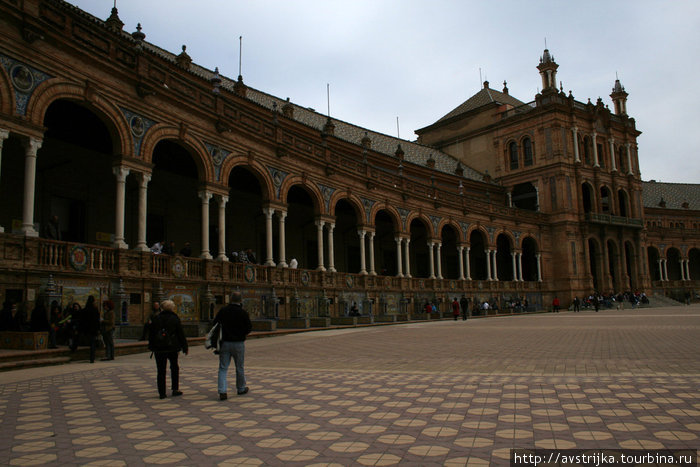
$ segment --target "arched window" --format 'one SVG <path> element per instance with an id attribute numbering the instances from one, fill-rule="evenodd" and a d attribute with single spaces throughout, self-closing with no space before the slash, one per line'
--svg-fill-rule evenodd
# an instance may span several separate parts
<path id="1" fill-rule="evenodd" d="M 533 163 L 533 150 L 532 143 L 529 137 L 523 140 L 524 166 L 531 166 Z"/>
<path id="2" fill-rule="evenodd" d="M 513 170 L 518 169 L 518 152 L 517 145 L 514 141 L 509 144 L 509 153 L 510 169 Z"/>
<path id="3" fill-rule="evenodd" d="M 601 209 L 602 213 L 611 214 L 611 204 L 610 193 L 607 187 L 602 186 L 600 190 L 600 195 Z"/>
<path id="4" fill-rule="evenodd" d="M 605 161 L 606 158 L 605 153 L 605 145 L 601 143 L 597 143 L 598 162 L 600 167 L 602 168 L 606 166 Z"/>

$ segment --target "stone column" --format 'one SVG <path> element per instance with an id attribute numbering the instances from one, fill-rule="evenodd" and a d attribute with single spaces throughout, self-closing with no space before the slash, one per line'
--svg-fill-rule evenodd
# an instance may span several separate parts
<path id="1" fill-rule="evenodd" d="M 464 272 L 464 266 L 463 257 L 464 247 L 460 245 L 458 248 L 459 266 L 458 264 L 459 270 L 459 280 L 463 280 L 465 279 Z"/>
<path id="2" fill-rule="evenodd" d="M 536 253 L 537 267 L 537 277 L 538 282 L 542 282 L 541 263 L 541 255 L 539 252 L 537 255 Z"/>
<path id="3" fill-rule="evenodd" d="M 8 138 L 9 136 L 9 132 L 8 130 L 0 129 L 0 170 L 2 166 L 2 152 L 4 140 Z M 4 228 L 0 225 L 0 233 L 4 232 Z M 1 176 L 1 172 L 0 171 L 0 176 Z M 1 177 L 0 178 L 1 181 Z"/>
<path id="4" fill-rule="evenodd" d="M 328 270 L 331 272 L 336 272 L 336 268 L 334 266 L 334 233 L 335 223 L 329 223 L 328 238 L 329 262 L 329 266 Z"/>
<path id="5" fill-rule="evenodd" d="M 627 175 L 632 175 L 633 173 L 631 161 L 631 154 L 630 143 L 626 143 L 625 145 L 626 151 L 627 164 L 628 170 Z"/>
<path id="6" fill-rule="evenodd" d="M 324 260 L 324 250 L 323 231 L 325 222 L 319 219 L 314 222 L 317 227 L 317 232 L 318 254 L 318 264 L 317 271 L 325 271 Z"/>
<path id="7" fill-rule="evenodd" d="M 375 268 L 374 248 L 374 244 L 375 232 L 370 230 L 369 235 L 369 275 L 377 275 Z"/>
<path id="8" fill-rule="evenodd" d="M 115 225 L 115 231 L 114 248 L 126 249 L 129 247 L 125 242 L 124 236 L 125 200 L 125 190 L 126 178 L 130 172 L 129 168 L 118 166 L 113 167 L 113 172 L 117 178 L 116 191 Z"/>
<path id="9" fill-rule="evenodd" d="M 466 280 L 471 280 L 470 271 L 470 247 L 466 247 L 465 250 L 465 264 Z"/>
<path id="10" fill-rule="evenodd" d="M 434 254 L 434 245 L 433 241 L 432 241 L 427 242 L 427 243 L 429 250 L 429 257 L 430 273 L 429 278 L 431 279 L 435 279 Z"/>
<path id="11" fill-rule="evenodd" d="M 518 255 L 518 263 L 519 281 L 524 281 L 522 270 L 522 252 L 519 252 Z"/>
<path id="12" fill-rule="evenodd" d="M 366 233 L 364 229 L 360 229 L 357 233 L 360 238 L 360 269 L 359 274 L 363 275 L 367 274 L 366 266 L 365 247 L 365 237 Z"/>
<path id="13" fill-rule="evenodd" d="M 266 259 L 265 266 L 270 266 L 274 267 L 275 265 L 273 254 L 273 227 L 272 218 L 274 214 L 274 208 L 270 207 L 263 207 L 263 212 L 265 216 L 266 236 Z"/>
<path id="14" fill-rule="evenodd" d="M 285 268 L 289 266 L 286 262 L 286 244 L 285 221 L 288 212 L 279 210 L 278 212 L 279 226 L 279 256 L 278 267 Z"/>
<path id="15" fill-rule="evenodd" d="M 492 252 L 493 260 L 493 277 L 494 281 L 498 281 L 499 280 L 498 276 L 497 263 L 497 250 L 493 250 Z"/>
<path id="16" fill-rule="evenodd" d="M 198 194 L 202 202 L 201 209 L 202 213 L 201 228 L 201 251 L 200 258 L 205 259 L 212 259 L 209 246 L 209 201 L 212 197 L 212 193 L 206 190 L 201 190 Z"/>
<path id="17" fill-rule="evenodd" d="M 485 250 L 487 262 L 487 278 L 486 280 L 490 281 L 492 280 L 491 263 L 491 250 L 487 249 L 488 250 Z"/>
<path id="18" fill-rule="evenodd" d="M 441 242 L 436 242 L 437 248 L 437 278 L 439 279 L 443 279 L 441 267 Z"/>
<path id="19" fill-rule="evenodd" d="M 149 249 L 146 241 L 147 223 L 147 194 L 148 184 L 151 179 L 151 174 L 141 173 L 139 181 L 138 210 L 138 235 L 137 244 L 135 248 L 138 251 L 149 251 Z"/>
<path id="20" fill-rule="evenodd" d="M 612 173 L 617 171 L 614 148 L 614 138 L 610 138 L 609 143 L 609 150 L 611 162 L 611 169 Z"/>
<path id="21" fill-rule="evenodd" d="M 539 185 L 537 184 L 534 185 L 536 197 L 536 211 L 540 211 L 539 189 Z"/>
<path id="22" fill-rule="evenodd" d="M 228 197 L 223 195 L 218 195 L 218 205 L 219 209 L 218 216 L 218 223 L 219 231 L 218 246 L 219 252 L 216 260 L 224 261 L 228 261 L 228 258 L 226 254 L 225 229 L 226 221 L 226 215 L 225 208 L 228 201 Z"/>
<path id="23" fill-rule="evenodd" d="M 36 165 L 37 153 L 42 144 L 42 141 L 34 138 L 30 138 L 25 144 L 25 166 L 24 189 L 23 214 L 22 231 L 25 236 L 37 237 L 38 233 L 34 227 L 34 209 L 35 193 Z"/>
<path id="24" fill-rule="evenodd" d="M 661 261 L 663 261 L 663 273 L 664 281 L 669 281 L 668 274 L 667 263 L 667 259 L 665 258 Z"/>
<path id="25" fill-rule="evenodd" d="M 405 241 L 404 247 L 405 255 L 405 277 L 410 278 L 412 277 L 410 270 L 410 238 L 406 238 Z"/>
<path id="26" fill-rule="evenodd" d="M 397 246 L 397 277 L 403 277 L 402 268 L 402 256 L 401 245 L 402 239 L 399 237 L 395 237 L 395 241 Z"/>
<path id="27" fill-rule="evenodd" d="M 659 270 L 659 280 L 662 281 L 664 280 L 663 264 L 663 260 L 662 259 L 658 259 L 657 262 Z"/>
<path id="28" fill-rule="evenodd" d="M 512 279 L 514 281 L 518 281 L 518 277 L 517 264 L 516 259 L 517 253 L 513 252 L 511 252 L 512 262 L 512 272 L 513 270 Z"/>
<path id="29" fill-rule="evenodd" d="M 600 167 L 597 148 L 597 133 L 594 131 L 592 134 L 592 147 L 594 159 L 594 167 Z"/>
<path id="30" fill-rule="evenodd" d="M 577 128 L 575 125 L 573 128 L 572 126 L 573 142 L 574 143 L 573 147 L 575 159 L 575 162 L 581 162 L 579 151 L 578 141 L 577 134 Z"/>

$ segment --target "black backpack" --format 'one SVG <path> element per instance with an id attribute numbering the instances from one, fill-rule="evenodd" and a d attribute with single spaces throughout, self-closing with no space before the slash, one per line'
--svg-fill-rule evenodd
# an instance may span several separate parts
<path id="1" fill-rule="evenodd" d="M 169 326 L 166 317 L 159 315 L 153 319 L 151 326 L 152 326 L 150 348 L 153 351 L 175 351 L 178 349 L 177 338 L 174 334 L 172 327 Z"/>

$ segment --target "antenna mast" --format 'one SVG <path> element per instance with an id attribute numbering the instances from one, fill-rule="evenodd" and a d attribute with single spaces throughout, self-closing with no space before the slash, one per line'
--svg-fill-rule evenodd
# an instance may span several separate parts
<path id="1" fill-rule="evenodd" d="M 242 65 L 242 36 L 239 36 L 239 78 L 242 77 L 242 71 L 241 73 Z"/>
<path id="2" fill-rule="evenodd" d="M 329 83 L 327 83 L 327 116 L 330 117 L 330 96 L 329 87 Z"/>
<path id="3" fill-rule="evenodd" d="M 397 115 L 396 119 L 397 133 L 397 138 L 401 139 L 400 138 L 399 121 L 399 117 Z"/>

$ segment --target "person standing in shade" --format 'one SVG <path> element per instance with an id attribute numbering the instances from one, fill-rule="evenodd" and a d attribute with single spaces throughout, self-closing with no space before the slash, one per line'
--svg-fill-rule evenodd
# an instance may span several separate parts
<path id="1" fill-rule="evenodd" d="M 227 374 L 231 359 L 233 358 L 236 370 L 236 387 L 238 395 L 246 394 L 249 390 L 246 384 L 246 380 L 244 371 L 245 339 L 252 329 L 252 324 L 249 316 L 242 306 L 242 297 L 240 292 L 232 292 L 231 297 L 231 303 L 219 310 L 213 322 L 214 325 L 220 323 L 222 330 L 222 339 L 219 357 L 218 384 L 218 391 L 220 400 L 227 400 Z"/>
<path id="2" fill-rule="evenodd" d="M 456 297 L 455 296 L 452 303 L 453 317 L 455 321 L 457 321 L 459 317 L 460 311 L 460 305 Z"/>
<path id="3" fill-rule="evenodd" d="M 160 306 L 160 302 L 154 301 L 152 304 L 152 310 L 145 323 L 143 328 L 142 333 L 140 340 L 143 341 L 148 339 L 150 334 L 150 327 L 153 320 L 161 311 Z"/>
<path id="4" fill-rule="evenodd" d="M 102 360 L 106 361 L 109 360 L 114 360 L 114 340 L 115 320 L 114 303 L 110 300 L 106 300 L 103 304 L 104 311 L 101 325 L 102 329 L 101 330 L 105 347 L 105 356 Z"/>
<path id="5" fill-rule="evenodd" d="M 179 318 L 175 312 L 175 303 L 171 300 L 164 300 L 161 304 L 161 312 L 154 317 L 149 327 L 149 349 L 154 353 L 157 367 L 157 386 L 160 399 L 166 399 L 166 371 L 168 360 L 170 363 L 172 396 L 179 396 L 183 394 L 179 389 L 179 375 L 178 354 L 181 349 L 186 356 L 188 352 L 188 344 Z"/>
<path id="6" fill-rule="evenodd" d="M 461 306 L 463 320 L 467 320 L 469 311 L 469 298 L 468 300 L 464 294 L 463 294 L 460 300 L 460 308 Z"/>
<path id="7" fill-rule="evenodd" d="M 554 312 L 558 313 L 560 310 L 560 301 L 556 295 L 553 300 L 552 305 L 553 312 Z"/>
<path id="8" fill-rule="evenodd" d="M 89 296 L 80 318 L 79 323 L 80 334 L 86 337 L 90 347 L 90 363 L 94 363 L 97 344 L 97 339 L 100 329 L 100 316 L 99 311 L 95 303 L 95 299 L 93 295 Z"/>

